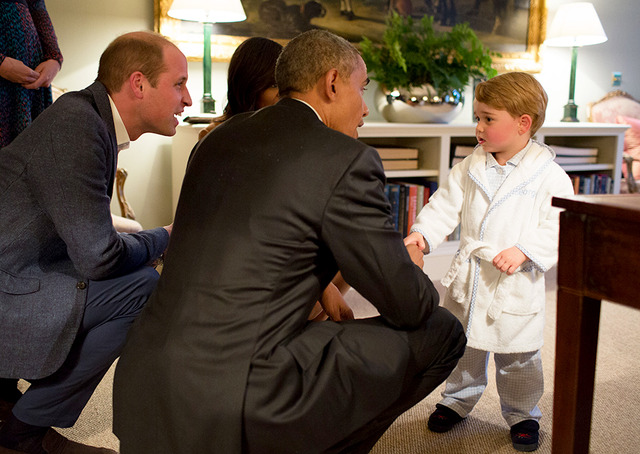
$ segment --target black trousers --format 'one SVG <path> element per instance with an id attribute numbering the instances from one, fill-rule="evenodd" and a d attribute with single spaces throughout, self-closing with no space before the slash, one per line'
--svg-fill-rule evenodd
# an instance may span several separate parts
<path id="1" fill-rule="evenodd" d="M 140 312 L 157 283 L 159 275 L 152 267 L 145 266 L 130 274 L 121 277 L 100 281 L 90 281 L 83 320 L 75 341 L 67 358 L 59 370 L 45 378 L 31 381 L 30 386 L 13 408 L 13 413 L 16 418 L 25 423 L 37 426 L 70 427 L 74 425 L 91 396 L 102 379 L 123 348 L 128 330 L 135 319 Z"/>
<path id="2" fill-rule="evenodd" d="M 347 397 L 351 402 L 350 408 L 337 413 L 329 403 L 334 399 L 340 399 L 339 395 L 327 394 L 324 400 L 314 396 L 316 404 L 313 411 L 307 411 L 293 423 L 285 418 L 272 421 L 251 416 L 260 413 L 256 406 L 270 398 L 260 394 L 261 384 L 250 377 L 245 399 L 244 452 L 260 454 L 305 452 L 309 454 L 368 453 L 383 434 L 400 415 L 423 399 L 446 380 L 464 352 L 466 339 L 462 325 L 449 311 L 441 307 L 437 307 L 423 326 L 414 330 L 402 330 L 391 326 L 380 317 L 339 322 L 344 330 L 331 339 L 331 344 L 340 345 L 340 356 L 360 358 L 364 370 L 369 370 L 368 358 L 375 362 L 371 355 L 378 355 L 374 348 L 384 348 L 381 343 L 390 345 L 384 355 L 397 350 L 397 355 L 408 359 L 395 372 L 400 380 L 396 381 L 392 388 L 376 391 L 376 384 L 363 382 L 363 376 L 354 377 L 346 365 L 344 381 L 351 385 L 359 379 L 362 386 Z M 270 360 L 274 363 L 287 366 L 289 357 L 292 364 L 302 368 L 301 374 L 314 369 L 313 376 L 327 378 L 321 374 L 322 364 L 335 356 L 318 354 L 314 358 L 312 365 L 302 365 L 292 358 L 297 356 L 291 352 L 301 350 L 305 343 L 300 340 L 311 331 L 318 331 L 324 322 L 320 324 L 310 324 L 307 331 L 280 350 L 281 358 L 275 352 Z M 373 412 L 376 396 L 370 392 L 386 392 L 390 395 L 397 396 L 387 408 L 378 408 Z M 335 376 L 337 389 L 349 389 L 348 384 L 341 388 L 340 367 L 328 367 Z M 356 361 L 351 360 L 350 366 L 355 368 Z M 376 367 L 384 367 L 384 363 L 375 363 Z"/>
<path id="3" fill-rule="evenodd" d="M 425 326 L 417 330 L 406 332 L 409 345 L 413 355 L 413 359 L 406 372 L 405 377 L 404 391 L 396 402 L 370 422 L 354 432 L 325 452 L 329 454 L 339 453 L 352 454 L 368 453 L 391 425 L 400 415 L 424 399 L 447 378 L 464 352 L 466 341 L 463 327 L 455 317 L 446 309 L 438 307 L 428 320 Z"/>

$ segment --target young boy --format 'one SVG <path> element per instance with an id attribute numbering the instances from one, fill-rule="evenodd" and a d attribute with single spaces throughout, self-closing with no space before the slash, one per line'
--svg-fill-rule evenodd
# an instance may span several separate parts
<path id="1" fill-rule="evenodd" d="M 537 404 L 543 392 L 543 374 L 540 352 L 543 342 L 545 295 L 544 273 L 556 263 L 559 225 L 557 209 L 551 206 L 552 197 L 574 194 L 569 177 L 554 161 L 555 153 L 548 147 L 531 139 L 544 122 L 547 96 L 541 85 L 530 74 L 515 72 L 500 75 L 478 85 L 475 92 L 474 111 L 478 144 L 473 153 L 452 169 L 446 182 L 438 189 L 419 215 L 404 244 L 416 244 L 427 253 L 436 248 L 457 225 L 461 224 L 460 248 L 442 282 L 448 288 L 444 304 L 466 327 L 468 341 L 465 353 L 447 380 L 443 398 L 429 418 L 428 427 L 435 432 L 446 432 L 468 415 L 480 398 L 487 384 L 488 353 L 493 352 L 497 371 L 496 378 L 503 416 L 511 428 L 511 440 L 516 451 L 537 450 L 540 412 Z"/>

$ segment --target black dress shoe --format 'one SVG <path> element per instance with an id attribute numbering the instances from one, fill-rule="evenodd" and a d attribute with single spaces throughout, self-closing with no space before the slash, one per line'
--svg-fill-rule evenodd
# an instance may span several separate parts
<path id="1" fill-rule="evenodd" d="M 0 422 L 6 421 L 11 415 L 11 413 L 12 409 L 15 404 L 15 402 L 0 400 Z"/>
<path id="2" fill-rule="evenodd" d="M 459 415 L 453 410 L 441 404 L 436 404 L 436 409 L 430 416 L 428 422 L 428 427 L 432 432 L 443 433 L 451 430 L 454 425 L 462 421 L 464 418 Z"/>
<path id="3" fill-rule="evenodd" d="M 22 397 L 22 394 L 17 387 L 18 381 L 17 379 L 12 379 L 0 378 L 0 421 L 6 421 L 11 414 L 11 411 L 16 402 Z"/>
<path id="4" fill-rule="evenodd" d="M 46 454 L 119 454 L 115 451 L 110 449 L 90 446 L 75 442 L 68 439 L 53 429 L 49 429 L 42 440 L 41 446 L 42 450 L 39 452 L 43 452 Z M 31 454 L 27 451 L 23 451 L 11 449 L 0 446 L 0 454 Z"/>

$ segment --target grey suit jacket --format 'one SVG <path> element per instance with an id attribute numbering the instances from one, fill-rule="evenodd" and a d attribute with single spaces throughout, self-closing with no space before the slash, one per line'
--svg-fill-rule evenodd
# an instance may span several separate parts
<path id="1" fill-rule="evenodd" d="M 168 244 L 168 232 L 160 228 L 133 234 L 118 234 L 111 225 L 110 202 L 117 161 L 115 132 L 110 105 L 105 87 L 97 82 L 82 91 L 65 94 L 44 112 L 8 146 L 0 150 L 0 377 L 34 379 L 46 376 L 57 370 L 66 357 L 81 322 L 90 280 L 99 280 L 124 274 L 141 266 L 160 255 Z"/>
<path id="2" fill-rule="evenodd" d="M 375 149 L 325 126 L 308 106 L 293 99 L 286 99 L 253 114 L 236 115 L 208 135 L 194 153 L 183 184 L 170 244 L 159 285 L 132 329 L 117 368 L 114 389 L 114 431 L 131 452 L 161 454 L 267 452 L 321 452 L 390 406 L 401 394 L 410 355 L 405 329 L 422 326 L 438 303 L 438 295 L 428 277 L 410 259 L 399 233 L 393 230 L 389 204 L 384 194 L 384 172 Z M 306 323 L 315 302 L 339 268 L 348 282 L 377 307 L 383 319 L 372 321 Z M 283 447 L 279 436 L 285 432 L 298 442 Z"/>

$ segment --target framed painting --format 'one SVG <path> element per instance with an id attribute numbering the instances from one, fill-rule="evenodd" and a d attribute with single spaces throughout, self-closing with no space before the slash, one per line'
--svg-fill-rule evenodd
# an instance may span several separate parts
<path id="1" fill-rule="evenodd" d="M 502 54 L 502 58 L 495 59 L 494 64 L 499 72 L 515 70 L 535 72 L 540 70 L 539 49 L 545 37 L 546 23 L 546 0 L 241 0 L 248 19 L 242 22 L 214 24 L 212 39 L 212 60 L 217 61 L 228 61 L 235 48 L 247 37 L 260 36 L 271 38 L 284 44 L 299 33 L 312 28 L 325 28 L 357 44 L 365 35 L 374 41 L 380 40 L 385 27 L 385 20 L 391 7 L 403 15 L 410 15 L 417 20 L 425 14 L 434 16 L 435 29 L 447 30 L 457 23 L 467 22 L 486 46 Z M 155 30 L 175 41 L 190 60 L 201 60 L 203 52 L 203 26 L 199 23 L 176 20 L 166 15 L 173 0 L 154 0 Z"/>

